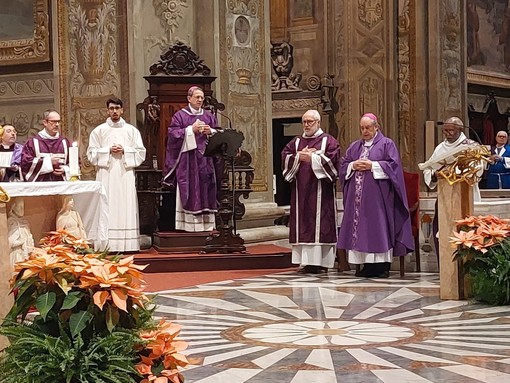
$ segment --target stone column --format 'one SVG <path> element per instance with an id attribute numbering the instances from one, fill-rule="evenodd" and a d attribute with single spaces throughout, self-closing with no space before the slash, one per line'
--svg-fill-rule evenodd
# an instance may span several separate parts
<path id="1" fill-rule="evenodd" d="M 8 294 L 10 291 L 9 282 L 12 276 L 12 272 L 10 264 L 10 252 L 8 242 L 7 210 L 7 204 L 0 202 L 0 277 L 0 318 L 4 318 L 12 306 L 13 302 L 12 296 Z M 0 349 L 2 349 L 8 345 L 7 339 L 3 337 L 0 337 Z"/>

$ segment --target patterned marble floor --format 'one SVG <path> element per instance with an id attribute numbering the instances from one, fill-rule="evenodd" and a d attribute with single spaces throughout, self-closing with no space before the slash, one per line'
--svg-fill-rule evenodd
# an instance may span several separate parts
<path id="1" fill-rule="evenodd" d="M 184 371 L 186 383 L 259 383 L 268 382 L 291 383 L 373 383 L 421 383 L 436 382 L 467 383 L 510 383 L 510 306 L 489 307 L 467 301 L 441 301 L 438 297 L 439 288 L 437 274 L 409 274 L 401 281 L 396 273 L 389 279 L 359 279 L 348 273 L 311 276 L 288 272 L 241 280 L 232 280 L 161 292 L 157 300 L 159 307 L 156 314 L 184 326 L 180 337 L 190 343 L 187 354 L 193 365 Z"/>

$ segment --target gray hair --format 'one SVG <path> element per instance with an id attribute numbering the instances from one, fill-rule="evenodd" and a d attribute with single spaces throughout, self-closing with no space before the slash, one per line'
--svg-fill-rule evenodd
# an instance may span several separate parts
<path id="1" fill-rule="evenodd" d="M 459 128 L 460 129 L 465 127 L 463 121 L 458 117 L 450 117 L 444 121 L 444 124 L 448 124 L 457 125 Z"/>
<path id="2" fill-rule="evenodd" d="M 47 120 L 49 115 L 54 112 L 59 114 L 59 112 L 55 109 L 48 109 L 43 112 L 43 120 Z"/>
<path id="3" fill-rule="evenodd" d="M 321 121 L 321 117 L 320 113 L 316 110 L 310 109 L 312 110 L 308 110 L 302 115 L 304 115 L 308 114 L 312 116 L 314 120 L 319 121 Z"/>

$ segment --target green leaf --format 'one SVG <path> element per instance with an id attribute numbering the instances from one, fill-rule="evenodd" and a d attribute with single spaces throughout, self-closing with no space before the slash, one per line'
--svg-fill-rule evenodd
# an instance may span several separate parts
<path id="1" fill-rule="evenodd" d="M 106 324 L 109 331 L 112 332 L 116 325 L 119 323 L 120 315 L 118 308 L 108 304 L 106 312 Z"/>
<path id="2" fill-rule="evenodd" d="M 83 292 L 79 291 L 75 291 L 70 293 L 65 297 L 62 305 L 61 310 L 73 309 L 83 296 Z"/>
<path id="3" fill-rule="evenodd" d="M 74 338 L 80 334 L 86 327 L 93 317 L 91 313 L 87 311 L 81 311 L 70 316 L 69 322 L 71 334 Z"/>
<path id="4" fill-rule="evenodd" d="M 49 291 L 44 294 L 38 297 L 35 302 L 35 305 L 43 319 L 46 320 L 48 313 L 53 307 L 55 305 L 56 299 L 56 295 L 53 291 Z"/>

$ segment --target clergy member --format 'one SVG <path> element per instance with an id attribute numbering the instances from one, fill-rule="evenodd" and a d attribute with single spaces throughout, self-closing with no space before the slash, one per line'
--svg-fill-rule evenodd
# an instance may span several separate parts
<path id="1" fill-rule="evenodd" d="M 43 112 L 43 124 L 44 128 L 35 136 L 26 141 L 22 149 L 21 166 L 22 174 L 25 181 L 63 181 L 66 179 L 65 174 L 66 165 L 70 162 L 68 153 L 70 145 L 68 139 L 60 135 L 61 120 L 60 115 L 56 110 L 50 109 Z"/>
<path id="2" fill-rule="evenodd" d="M 96 168 L 96 180 L 101 181 L 105 188 L 108 198 L 109 215 L 108 220 L 108 247 L 111 252 L 131 252 L 140 250 L 139 231 L 138 208 L 134 169 L 144 161 L 146 152 L 140 133 L 137 128 L 127 122 L 121 117 L 123 113 L 123 101 L 117 98 L 111 98 L 106 101 L 108 116 L 106 122 L 96 127 L 90 134 L 87 156 L 89 160 Z"/>
<path id="3" fill-rule="evenodd" d="M 510 145 L 508 145 L 508 135 L 506 131 L 502 130 L 497 132 L 496 137 L 496 145 L 491 146 L 491 151 L 490 162 L 487 167 L 486 176 L 486 188 L 491 189 L 510 189 Z"/>
<path id="4" fill-rule="evenodd" d="M 337 214 L 336 207 L 335 185 L 338 175 L 339 155 L 339 145 L 336 139 L 323 131 L 320 127 L 321 116 L 317 110 L 309 110 L 302 116 L 303 134 L 290 141 L 282 151 L 282 163 L 284 180 L 292 183 L 290 217 L 289 223 L 290 233 L 289 241 L 292 245 L 292 263 L 302 265 L 301 272 L 316 274 L 333 267 L 336 255 L 337 227 L 336 218 Z"/>
<path id="5" fill-rule="evenodd" d="M 377 117 L 371 113 L 365 113 L 360 120 L 361 138 L 350 145 L 341 161 L 339 177 L 343 185 L 343 194 L 344 214 L 339 233 L 338 248 L 347 250 L 348 262 L 354 264 L 364 264 L 363 269 L 355 275 L 363 277 L 388 278 L 393 256 L 404 256 L 414 250 L 410 216 L 407 205 L 407 201 L 400 155 L 394 142 L 382 134 Z"/>
<path id="6" fill-rule="evenodd" d="M 22 145 L 17 143 L 16 144 L 17 133 L 15 129 L 12 125 L 7 124 L 0 128 L 0 182 L 9 182 L 17 179 L 17 175 L 19 174 L 19 168 L 21 161 L 21 157 Z"/>
<path id="7" fill-rule="evenodd" d="M 419 164 L 419 168 L 423 171 L 425 184 L 431 189 L 435 189 L 437 185 L 437 172 L 443 167 L 445 163 L 453 162 L 456 155 L 465 150 L 478 144 L 478 143 L 466 137 L 463 131 L 465 127 L 461 119 L 457 117 L 451 117 L 444 121 L 442 132 L 445 139 L 437 146 L 429 159 L 424 163 Z M 438 218 L 438 208 L 436 200 L 434 217 L 432 225 L 433 239 L 437 258 L 439 261 Z M 481 198 L 478 183 L 473 186 L 473 195 L 474 201 L 481 201 Z M 483 170 L 483 165 L 480 165 L 480 175 Z"/>
<path id="8" fill-rule="evenodd" d="M 202 108 L 204 100 L 204 93 L 201 88 L 194 86 L 187 91 L 188 106 L 175 113 L 172 118 L 168 131 L 164 176 L 162 183 L 163 187 L 176 191 L 176 204 L 175 229 L 190 232 L 201 232 L 214 230 L 215 214 L 217 210 L 217 192 L 216 159 L 203 156 L 208 141 L 208 137 L 216 133 L 217 121 L 215 116 L 210 112 Z"/>

